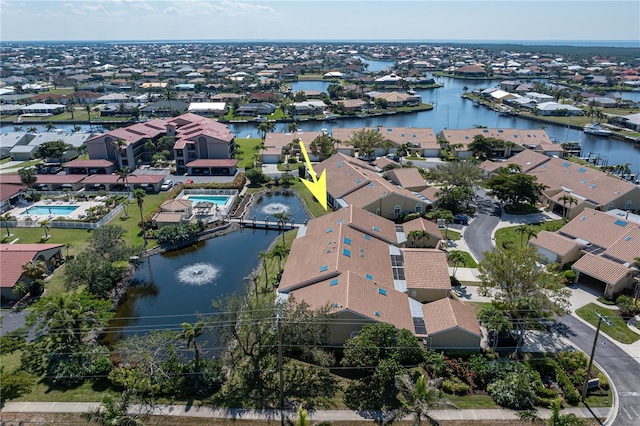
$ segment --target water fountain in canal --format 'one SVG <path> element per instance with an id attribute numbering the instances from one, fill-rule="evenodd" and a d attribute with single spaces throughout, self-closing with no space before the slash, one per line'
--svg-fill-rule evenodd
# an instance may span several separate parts
<path id="1" fill-rule="evenodd" d="M 184 284 L 200 286 L 213 282 L 219 276 L 219 269 L 208 263 L 202 263 L 202 262 L 185 266 L 178 270 L 177 275 L 178 280 Z"/>

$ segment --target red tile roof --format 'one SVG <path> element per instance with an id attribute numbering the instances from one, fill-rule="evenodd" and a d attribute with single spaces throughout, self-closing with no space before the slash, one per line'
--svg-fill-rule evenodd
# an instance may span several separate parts
<path id="1" fill-rule="evenodd" d="M 432 335 L 444 332 L 454 328 L 458 328 L 478 336 L 481 336 L 480 326 L 472 307 L 461 302 L 450 298 L 445 298 L 423 305 L 423 312 L 428 335 Z"/>
<path id="2" fill-rule="evenodd" d="M 12 288 L 18 282 L 23 272 L 22 265 L 35 259 L 40 252 L 51 249 L 64 247 L 62 244 L 3 244 L 0 248 L 0 263 L 2 272 L 0 275 L 0 287 L 7 288 Z"/>
<path id="3" fill-rule="evenodd" d="M 114 163 L 108 160 L 102 159 L 93 159 L 83 160 L 77 159 L 72 161 L 68 162 L 63 165 L 65 167 L 110 167 L 114 165 Z"/>
<path id="4" fill-rule="evenodd" d="M 236 167 L 238 160 L 234 159 L 199 159 L 190 162 L 185 165 L 188 167 Z"/>

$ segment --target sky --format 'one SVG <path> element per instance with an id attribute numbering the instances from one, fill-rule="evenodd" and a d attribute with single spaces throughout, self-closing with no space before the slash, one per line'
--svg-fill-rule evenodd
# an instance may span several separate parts
<path id="1" fill-rule="evenodd" d="M 516 41 L 588 40 L 593 41 L 623 40 L 640 41 L 640 2 L 636 0 L 574 0 L 552 1 L 498 0 L 397 1 L 357 0 L 243 0 L 237 1 L 173 0 L 0 0 L 0 41 L 163 40 L 263 40 L 268 41 L 291 40 L 389 40 L 433 41 L 444 40 L 493 40 Z"/>

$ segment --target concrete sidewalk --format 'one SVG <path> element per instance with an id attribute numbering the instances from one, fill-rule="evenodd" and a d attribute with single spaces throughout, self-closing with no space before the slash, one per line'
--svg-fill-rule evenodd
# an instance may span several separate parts
<path id="1" fill-rule="evenodd" d="M 183 405 L 159 405 L 154 407 L 142 406 L 133 406 L 130 412 L 143 414 L 184 417 L 217 418 L 224 418 L 238 420 L 279 420 L 281 415 L 280 410 L 263 410 L 231 409 Z M 7 402 L 1 412 L 39 413 L 47 412 L 56 413 L 82 413 L 100 407 L 100 403 L 90 402 Z M 464 410 L 434 410 L 430 412 L 436 420 L 518 420 L 518 411 L 503 409 L 466 409 Z M 359 412 L 348 410 L 309 410 L 309 419 L 313 421 L 352 421 L 373 420 L 381 416 L 380 412 L 373 411 Z M 569 408 L 562 410 L 562 414 L 572 413 L 581 418 L 607 418 L 610 408 L 595 408 L 591 411 L 587 408 Z M 540 409 L 536 414 L 542 418 L 551 418 L 551 411 L 547 409 Z M 284 411 L 284 417 L 296 418 L 296 411 Z"/>

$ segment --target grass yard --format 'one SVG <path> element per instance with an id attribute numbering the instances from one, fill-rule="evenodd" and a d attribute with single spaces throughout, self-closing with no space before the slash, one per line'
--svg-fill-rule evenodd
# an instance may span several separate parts
<path id="1" fill-rule="evenodd" d="M 606 334 L 613 339 L 626 344 L 630 344 L 640 340 L 640 335 L 629 328 L 624 320 L 616 314 L 614 310 L 603 308 L 593 303 L 591 303 L 576 310 L 576 314 L 581 318 L 596 327 L 599 319 L 595 311 L 597 309 L 600 314 L 608 317 L 612 324 L 611 326 L 603 323 L 600 328 L 601 332 Z"/>
<path id="2" fill-rule="evenodd" d="M 109 225 L 118 225 L 125 229 L 125 239 L 129 244 L 136 245 L 142 245 L 144 241 L 143 241 L 141 229 L 138 225 L 140 222 L 140 213 L 137 204 L 135 201 L 128 207 L 129 218 L 123 220 L 124 214 L 124 210 L 119 214 L 109 221 Z M 148 194 L 144 197 L 143 204 L 143 215 L 146 215 L 150 213 L 164 201 L 167 197 L 168 192 L 161 192 L 157 194 Z M 156 240 L 150 239 L 146 248 L 148 249 L 157 245 Z"/>
<path id="3" fill-rule="evenodd" d="M 508 241 L 516 245 L 524 245 L 528 238 L 526 233 L 522 236 L 515 231 L 520 226 L 511 226 L 513 227 L 502 228 L 496 231 L 495 236 L 497 247 L 502 247 L 504 242 Z M 548 230 L 552 231 L 558 229 L 565 224 L 563 220 L 555 220 L 542 223 L 526 225 L 537 232 L 544 230 Z"/>
<path id="4" fill-rule="evenodd" d="M 469 306 L 473 307 L 474 311 L 477 317 L 482 310 L 491 306 L 491 302 L 469 302 L 465 301 L 464 303 Z"/>
<path id="5" fill-rule="evenodd" d="M 236 138 L 235 141 L 236 147 L 240 149 L 242 152 L 238 159 L 238 168 L 244 168 L 253 164 L 254 147 L 261 145 L 261 138 Z"/>
<path id="6" fill-rule="evenodd" d="M 68 253 L 74 255 L 83 250 L 86 245 L 86 239 L 90 231 L 78 229 L 50 228 L 48 232 L 51 237 L 45 242 L 48 244 L 70 244 Z M 10 228 L 10 232 L 14 235 L 7 239 L 5 227 L 1 229 L 0 243 L 6 244 L 11 242 L 18 238 L 16 243 L 25 244 L 33 244 L 41 242 L 41 238 L 44 234 L 44 229 L 39 227 L 37 228 Z M 63 256 L 67 255 L 67 249 L 63 248 Z"/>
<path id="7" fill-rule="evenodd" d="M 441 232 L 444 238 L 449 240 L 456 241 L 460 240 L 460 237 L 461 233 L 457 231 L 450 229 L 441 229 Z"/>
<path id="8" fill-rule="evenodd" d="M 460 265 L 458 265 L 458 267 L 469 268 L 477 268 L 477 264 L 470 254 L 464 251 L 456 250 L 454 250 L 450 252 L 457 252 L 462 253 L 462 256 L 464 256 L 464 263 Z M 455 266 L 450 264 L 449 266 Z"/>
<path id="9" fill-rule="evenodd" d="M 444 396 L 456 405 L 460 409 L 500 409 L 501 407 L 494 402 L 492 398 L 488 395 L 479 394 L 475 395 L 466 395 L 462 396 L 445 394 L 442 396 Z"/>

